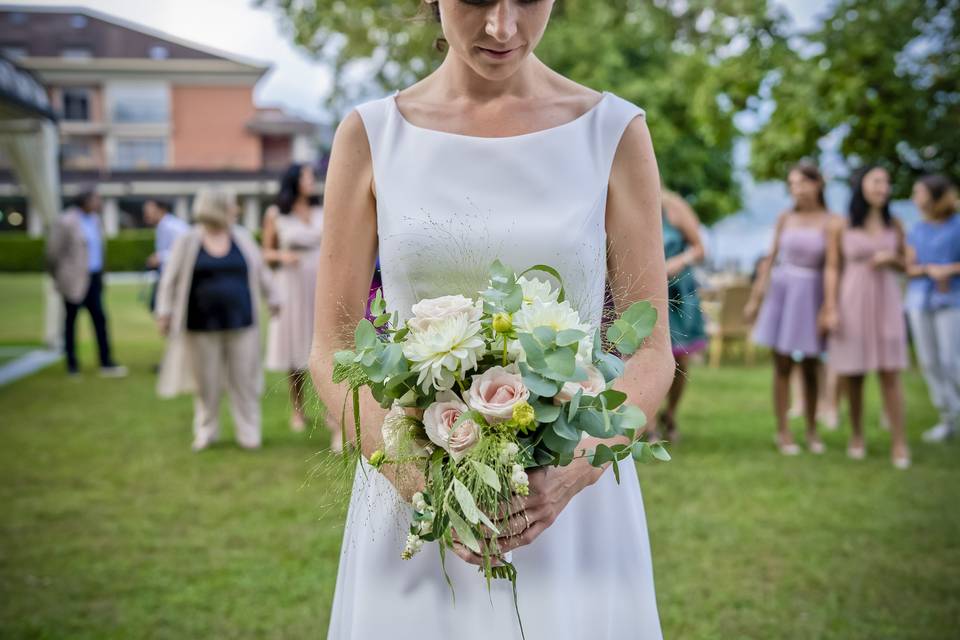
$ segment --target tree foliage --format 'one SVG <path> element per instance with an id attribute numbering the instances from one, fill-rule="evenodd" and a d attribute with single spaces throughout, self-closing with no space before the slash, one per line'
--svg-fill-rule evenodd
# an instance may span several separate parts
<path id="1" fill-rule="evenodd" d="M 739 209 L 740 191 L 734 174 L 733 147 L 740 134 L 733 117 L 742 110 L 755 108 L 758 88 L 785 52 L 787 18 L 766 0 L 559 0 L 537 55 L 558 72 L 595 89 L 611 91 L 645 108 L 655 143 L 665 185 L 685 196 L 707 223 Z M 327 107 L 340 118 L 359 101 L 410 85 L 436 68 L 443 56 L 433 45 L 441 29 L 428 15 L 422 15 L 415 1 L 365 0 L 257 0 L 278 9 L 296 42 L 330 64 L 336 77 Z"/>
<path id="2" fill-rule="evenodd" d="M 757 178 L 782 178 L 788 166 L 802 156 L 819 156 L 822 138 L 832 133 L 841 138 L 840 153 L 851 168 L 874 160 L 889 163 L 895 177 L 898 196 L 907 195 L 910 183 L 920 173 L 941 172 L 958 176 L 960 164 L 960 64 L 960 0 L 835 0 L 821 25 L 791 43 L 793 54 L 784 58 L 782 67 L 769 79 L 769 95 L 777 105 L 770 118 L 754 138 L 750 167 Z"/>

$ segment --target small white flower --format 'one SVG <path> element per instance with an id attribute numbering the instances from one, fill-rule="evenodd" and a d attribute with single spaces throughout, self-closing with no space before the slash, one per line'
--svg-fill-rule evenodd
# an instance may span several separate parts
<path id="1" fill-rule="evenodd" d="M 439 390 L 447 390 L 454 386 L 455 380 L 454 374 L 458 373 L 461 378 L 465 377 L 467 372 L 477 367 L 478 360 L 483 354 L 486 348 L 486 344 L 481 334 L 481 325 L 476 314 L 464 312 L 431 322 L 424 331 L 412 330 L 403 344 L 403 353 L 412 364 L 412 370 L 419 373 L 417 384 L 426 392 L 432 386 Z"/>
<path id="2" fill-rule="evenodd" d="M 404 550 L 401 555 L 401 558 L 405 560 L 409 560 L 421 550 L 423 545 L 423 541 L 417 534 L 410 533 L 407 538 Z"/>
<path id="3" fill-rule="evenodd" d="M 422 492 L 416 492 L 412 497 L 412 503 L 414 510 L 420 513 L 424 513 L 427 508 L 427 504 L 423 495 Z"/>
<path id="4" fill-rule="evenodd" d="M 529 485 L 529 478 L 521 464 L 514 464 L 512 470 L 511 479 L 511 483 L 514 489 L 516 490 Z"/>
<path id="5" fill-rule="evenodd" d="M 430 534 L 432 531 L 432 520 L 421 520 L 419 523 L 419 535 L 421 536 Z"/>
<path id="6" fill-rule="evenodd" d="M 501 447 L 500 458 L 501 463 L 510 463 L 519 452 L 519 448 L 517 444 L 513 442 L 507 442 Z"/>
<path id="7" fill-rule="evenodd" d="M 517 282 L 521 287 L 523 294 L 523 303 L 530 304 L 535 301 L 544 302 L 556 302 L 559 296 L 559 290 L 555 290 L 549 282 L 541 280 L 537 278 L 528 278 L 522 275 Z"/>

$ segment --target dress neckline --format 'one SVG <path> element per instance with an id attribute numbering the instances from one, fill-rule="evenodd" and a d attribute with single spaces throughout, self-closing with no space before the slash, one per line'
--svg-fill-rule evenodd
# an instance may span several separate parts
<path id="1" fill-rule="evenodd" d="M 432 129 L 413 124 L 401 112 L 396 100 L 399 90 L 389 97 L 390 104 L 398 119 L 403 125 L 412 129 L 431 133 L 437 135 L 471 140 L 490 141 L 497 141 L 523 139 L 564 129 L 572 126 L 589 117 L 604 103 L 611 93 L 602 90 L 600 99 L 586 111 L 572 120 L 547 128 L 521 134 L 506 136 L 475 136 Z"/>

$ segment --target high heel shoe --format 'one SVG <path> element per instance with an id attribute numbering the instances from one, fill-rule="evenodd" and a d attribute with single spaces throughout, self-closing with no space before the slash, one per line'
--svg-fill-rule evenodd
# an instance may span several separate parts
<path id="1" fill-rule="evenodd" d="M 796 443 L 782 443 L 778 436 L 774 436 L 774 442 L 775 446 L 781 455 L 790 457 L 799 455 L 801 453 L 801 449 Z"/>
<path id="2" fill-rule="evenodd" d="M 866 449 L 864 445 L 854 446 L 852 445 L 847 447 L 847 457 L 853 460 L 863 460 L 866 456 Z"/>

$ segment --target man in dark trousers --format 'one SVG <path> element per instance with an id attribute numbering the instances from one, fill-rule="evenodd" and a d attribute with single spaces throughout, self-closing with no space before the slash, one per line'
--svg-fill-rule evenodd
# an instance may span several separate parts
<path id="1" fill-rule="evenodd" d="M 116 364 L 112 358 L 109 340 L 107 319 L 102 303 L 106 240 L 100 213 L 101 199 L 94 188 L 88 188 L 80 195 L 75 206 L 67 209 L 53 225 L 47 243 L 46 254 L 48 269 L 52 275 L 57 289 L 65 301 L 65 316 L 64 339 L 68 373 L 76 376 L 79 372 L 75 340 L 76 319 L 81 308 L 87 308 L 93 322 L 99 351 L 100 373 L 102 377 L 125 377 L 128 369 Z"/>

